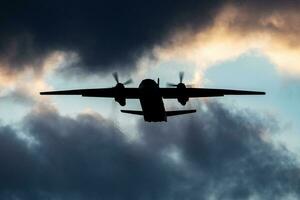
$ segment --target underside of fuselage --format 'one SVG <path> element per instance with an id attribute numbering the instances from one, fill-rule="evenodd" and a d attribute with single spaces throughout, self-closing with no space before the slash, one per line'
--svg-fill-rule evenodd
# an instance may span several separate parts
<path id="1" fill-rule="evenodd" d="M 162 97 L 159 91 L 159 85 L 154 80 L 148 79 L 144 79 L 139 86 L 141 93 L 140 97 L 140 101 L 143 112 L 144 120 L 148 122 L 154 122 L 167 121 L 167 117 Z"/>

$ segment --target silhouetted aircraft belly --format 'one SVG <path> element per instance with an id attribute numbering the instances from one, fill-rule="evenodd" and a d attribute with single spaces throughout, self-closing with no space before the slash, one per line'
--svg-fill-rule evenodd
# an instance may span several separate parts
<path id="1" fill-rule="evenodd" d="M 135 110 L 121 110 L 121 112 L 131 114 L 140 115 L 144 116 L 144 120 L 149 122 L 153 122 L 166 121 L 168 116 L 172 116 L 193 113 L 197 110 L 186 110 L 166 111 L 164 106 L 163 99 L 177 99 L 180 104 L 185 105 L 189 98 L 208 97 L 212 97 L 228 95 L 264 95 L 265 92 L 238 90 L 219 89 L 201 88 L 188 88 L 182 81 L 183 77 L 183 73 L 180 73 L 180 83 L 176 85 L 174 84 L 168 84 L 171 86 L 176 86 L 176 88 L 159 88 L 159 80 L 156 82 L 150 79 L 146 79 L 141 82 L 138 88 L 125 88 L 124 84 L 125 85 L 130 83 L 133 81 L 130 79 L 123 83 L 119 83 L 118 75 L 114 73 L 114 77 L 117 83 L 115 87 L 108 88 L 83 89 L 58 91 L 42 92 L 39 94 L 44 95 L 80 95 L 86 97 L 104 97 L 113 98 L 122 106 L 126 106 L 126 99 L 139 99 L 142 109 L 141 111 Z"/>
<path id="2" fill-rule="evenodd" d="M 160 94 L 158 85 L 153 81 L 152 83 L 152 80 L 143 80 L 145 81 L 141 83 L 139 87 L 140 91 L 140 95 L 141 94 L 139 98 L 143 112 L 145 122 L 146 121 L 152 122 L 163 121 L 167 121 L 166 112 L 165 114 L 165 109 L 161 94 Z"/>

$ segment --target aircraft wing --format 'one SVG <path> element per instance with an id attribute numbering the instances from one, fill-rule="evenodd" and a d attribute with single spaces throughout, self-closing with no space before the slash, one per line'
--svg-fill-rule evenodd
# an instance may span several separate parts
<path id="1" fill-rule="evenodd" d="M 125 97 L 126 98 L 130 99 L 139 98 L 140 94 L 139 89 L 137 88 L 120 88 L 122 89 L 116 88 L 97 88 L 93 89 L 84 89 L 70 90 L 52 91 L 44 92 L 40 92 L 41 95 L 79 95 L 87 97 L 108 97 L 113 98 L 117 96 Z"/>
<path id="2" fill-rule="evenodd" d="M 266 92 L 251 91 L 239 90 L 217 89 L 201 88 L 183 88 L 185 89 L 177 88 L 159 88 L 160 95 L 166 99 L 182 97 L 188 97 L 192 98 L 197 97 L 214 97 L 228 95 L 264 95 Z M 96 88 L 94 89 L 85 89 L 69 90 L 55 91 L 41 92 L 40 95 L 79 95 L 87 97 L 108 97 L 112 98 L 117 97 L 123 97 L 127 99 L 136 99 L 140 98 L 141 94 L 141 90 L 138 88 L 121 88 L 123 89 L 115 88 Z"/>
<path id="3" fill-rule="evenodd" d="M 214 97 L 228 95 L 265 95 L 265 92 L 253 91 L 238 90 L 220 89 L 200 88 L 160 88 L 162 97 L 168 99 L 170 98 L 187 97 L 193 98 L 198 97 Z"/>

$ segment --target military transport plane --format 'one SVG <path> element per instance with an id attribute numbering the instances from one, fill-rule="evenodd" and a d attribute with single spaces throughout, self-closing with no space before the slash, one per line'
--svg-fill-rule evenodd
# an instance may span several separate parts
<path id="1" fill-rule="evenodd" d="M 264 92 L 237 90 L 220 89 L 198 88 L 192 88 L 182 82 L 183 80 L 184 72 L 179 72 L 179 83 L 175 84 L 169 83 L 168 86 L 176 88 L 159 88 L 159 78 L 157 82 L 151 79 L 144 79 L 140 84 L 138 88 L 125 88 L 125 85 L 132 83 L 132 79 L 120 84 L 117 73 L 112 73 L 117 83 L 114 87 L 108 88 L 81 89 L 71 90 L 41 92 L 39 93 L 42 95 L 80 95 L 84 97 L 105 97 L 112 98 L 122 106 L 126 106 L 126 99 L 139 99 L 141 104 L 142 110 L 121 110 L 121 112 L 130 114 L 143 115 L 146 122 L 154 122 L 167 121 L 167 117 L 172 116 L 197 112 L 194 110 L 186 110 L 166 111 L 164 106 L 163 99 L 177 99 L 180 104 L 185 105 L 189 98 L 204 97 L 215 97 L 227 95 L 263 95 L 266 93 Z"/>

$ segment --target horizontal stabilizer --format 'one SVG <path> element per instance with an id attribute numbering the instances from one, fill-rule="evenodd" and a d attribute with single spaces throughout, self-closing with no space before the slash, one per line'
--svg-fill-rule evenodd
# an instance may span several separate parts
<path id="1" fill-rule="evenodd" d="M 166 115 L 168 116 L 172 116 L 185 114 L 194 113 L 197 111 L 195 110 L 177 110 L 175 111 L 166 111 Z"/>
<path id="2" fill-rule="evenodd" d="M 133 110 L 121 110 L 121 112 L 131 114 L 139 115 L 143 115 L 143 111 Z"/>

